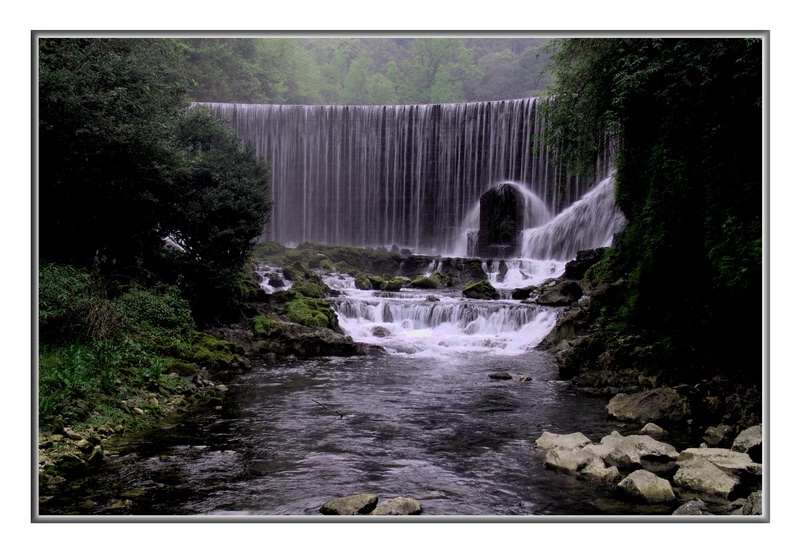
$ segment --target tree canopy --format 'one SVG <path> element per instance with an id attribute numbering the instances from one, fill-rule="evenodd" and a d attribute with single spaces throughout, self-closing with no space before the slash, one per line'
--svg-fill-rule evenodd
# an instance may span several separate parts
<path id="1" fill-rule="evenodd" d="M 173 39 L 41 39 L 39 53 L 39 237 L 39 256 L 43 261 L 73 264 L 84 267 L 99 265 L 105 272 L 166 271 L 172 278 L 178 270 L 187 285 L 215 289 L 216 295 L 207 300 L 223 298 L 234 286 L 235 275 L 246 261 L 251 243 L 261 232 L 268 217 L 269 171 L 264 162 L 218 119 L 189 108 L 186 49 Z M 185 251 L 169 260 L 164 260 L 163 239 L 171 235 Z"/>

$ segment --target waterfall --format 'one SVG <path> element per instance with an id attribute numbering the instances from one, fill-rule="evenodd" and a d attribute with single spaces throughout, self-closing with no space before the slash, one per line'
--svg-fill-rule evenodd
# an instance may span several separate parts
<path id="1" fill-rule="evenodd" d="M 465 240 L 458 229 L 483 192 L 497 182 L 513 182 L 537 197 L 543 209 L 556 214 L 577 200 L 594 183 L 567 177 L 561 168 L 552 163 L 547 149 L 531 149 L 531 138 L 542 131 L 541 98 L 455 104 L 381 106 L 334 106 L 264 105 L 207 103 L 212 113 L 225 121 L 271 165 L 274 208 L 264 239 L 289 245 L 307 241 L 354 246 L 399 246 L 420 253 L 440 254 L 455 251 L 458 242 Z M 605 175 L 604 161 L 597 170 Z"/>
<path id="2" fill-rule="evenodd" d="M 610 245 L 614 234 L 624 224 L 624 218 L 616 207 L 614 191 L 614 176 L 610 175 L 576 202 L 546 224 L 539 227 L 524 230 L 519 253 L 520 257 L 539 260 L 570 260 L 581 250 Z"/>

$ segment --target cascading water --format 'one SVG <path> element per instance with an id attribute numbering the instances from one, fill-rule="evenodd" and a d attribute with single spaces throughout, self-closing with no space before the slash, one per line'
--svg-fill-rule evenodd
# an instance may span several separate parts
<path id="1" fill-rule="evenodd" d="M 513 182 L 536 197 L 542 208 L 554 214 L 576 201 L 594 182 L 572 178 L 553 162 L 546 148 L 531 149 L 531 138 L 541 134 L 543 123 L 540 98 L 456 104 L 388 106 L 304 106 L 207 103 L 212 113 L 225 120 L 271 164 L 274 207 L 265 239 L 286 244 L 295 244 L 306 241 L 349 246 L 401 246 L 419 253 L 451 253 L 460 239 L 459 225 L 487 188 L 496 182 Z M 597 172 L 604 176 L 609 162 L 599 160 Z"/>

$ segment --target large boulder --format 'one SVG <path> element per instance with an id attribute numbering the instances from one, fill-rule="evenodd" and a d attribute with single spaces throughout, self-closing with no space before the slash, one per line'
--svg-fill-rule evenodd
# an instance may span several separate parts
<path id="1" fill-rule="evenodd" d="M 370 515 L 416 515 L 422 513 L 422 508 L 419 502 L 413 498 L 405 497 L 397 497 L 380 502 Z"/>
<path id="2" fill-rule="evenodd" d="M 345 515 L 368 514 L 372 512 L 376 507 L 378 502 L 378 496 L 374 494 L 359 494 L 328 500 L 320 509 L 321 513 L 327 515 Z"/>
<path id="3" fill-rule="evenodd" d="M 634 499 L 638 501 L 650 504 L 670 502 L 676 498 L 671 485 L 668 480 L 661 478 L 649 471 L 640 469 L 633 472 L 617 484 L 618 489 L 622 491 Z"/>
<path id="4" fill-rule="evenodd" d="M 739 483 L 738 479 L 733 477 L 707 460 L 700 458 L 690 458 L 677 463 L 679 468 L 673 479 L 676 486 L 703 494 L 727 498 Z"/>
<path id="5" fill-rule="evenodd" d="M 631 394 L 620 393 L 613 397 L 606 406 L 609 416 L 623 421 L 646 422 L 678 422 L 687 419 L 690 414 L 689 400 L 672 388 L 665 387 Z"/>
<path id="6" fill-rule="evenodd" d="M 677 450 L 669 444 L 658 441 L 648 435 L 639 435 L 623 436 L 614 430 L 611 434 L 602 438 L 600 444 L 587 446 L 583 449 L 588 451 L 600 458 L 608 465 L 622 468 L 640 465 L 642 458 L 676 460 L 679 456 Z"/>
<path id="7" fill-rule="evenodd" d="M 550 286 L 544 286 L 542 291 L 534 301 L 536 304 L 548 306 L 567 306 L 580 299 L 583 294 L 580 284 L 575 281 L 560 281 Z"/>
<path id="8" fill-rule="evenodd" d="M 578 252 L 575 259 L 567 262 L 563 276 L 568 279 L 573 279 L 578 280 L 583 279 L 586 271 L 602 259 L 606 251 L 605 247 L 588 250 L 583 250 Z"/>
<path id="9" fill-rule="evenodd" d="M 690 448 L 681 452 L 678 459 L 678 463 L 695 458 L 707 460 L 729 474 L 740 476 L 746 475 L 759 476 L 762 474 L 762 465 L 753 461 L 746 453 L 737 452 L 722 448 Z"/>

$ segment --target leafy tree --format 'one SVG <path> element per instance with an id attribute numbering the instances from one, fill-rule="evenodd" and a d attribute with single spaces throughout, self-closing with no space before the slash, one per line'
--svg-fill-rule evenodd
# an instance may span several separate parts
<path id="1" fill-rule="evenodd" d="M 121 265 L 131 262 L 161 243 L 157 231 L 158 198 L 164 186 L 166 169 L 172 164 L 172 129 L 183 105 L 184 91 L 181 75 L 182 54 L 175 41 L 152 39 L 73 39 L 50 38 L 39 40 L 39 119 L 38 152 L 39 253 L 44 259 L 89 265 L 96 256 Z"/>
<path id="2" fill-rule="evenodd" d="M 480 72 L 472 60 L 472 52 L 466 48 L 465 39 L 425 38 L 413 40 L 410 47 L 412 57 L 406 91 L 408 101 L 421 103 L 440 102 L 464 102 L 463 81 L 479 76 Z"/>
<path id="3" fill-rule="evenodd" d="M 249 256 L 254 241 L 263 232 L 271 206 L 269 198 L 269 170 L 265 162 L 256 155 L 252 145 L 244 145 L 233 131 L 226 129 L 221 121 L 202 108 L 195 108 L 179 121 L 177 139 L 181 154 L 181 161 L 176 170 L 164 201 L 164 215 L 159 228 L 162 234 L 170 236 L 184 251 L 175 255 L 181 273 L 188 282 L 191 295 L 197 300 L 208 303 L 216 298 L 231 298 L 237 278 Z"/>
<path id="4" fill-rule="evenodd" d="M 617 174 L 617 202 L 629 221 L 612 254 L 612 273 L 627 278 L 628 294 L 624 303 L 609 310 L 609 321 L 625 332 L 639 334 L 661 344 L 675 377 L 723 371 L 760 379 L 761 356 L 762 170 L 762 45 L 759 39 L 627 39 L 573 39 L 557 41 L 553 59 L 556 98 L 549 105 L 547 142 L 578 170 L 590 168 L 598 151 L 612 141 L 618 141 Z"/>

